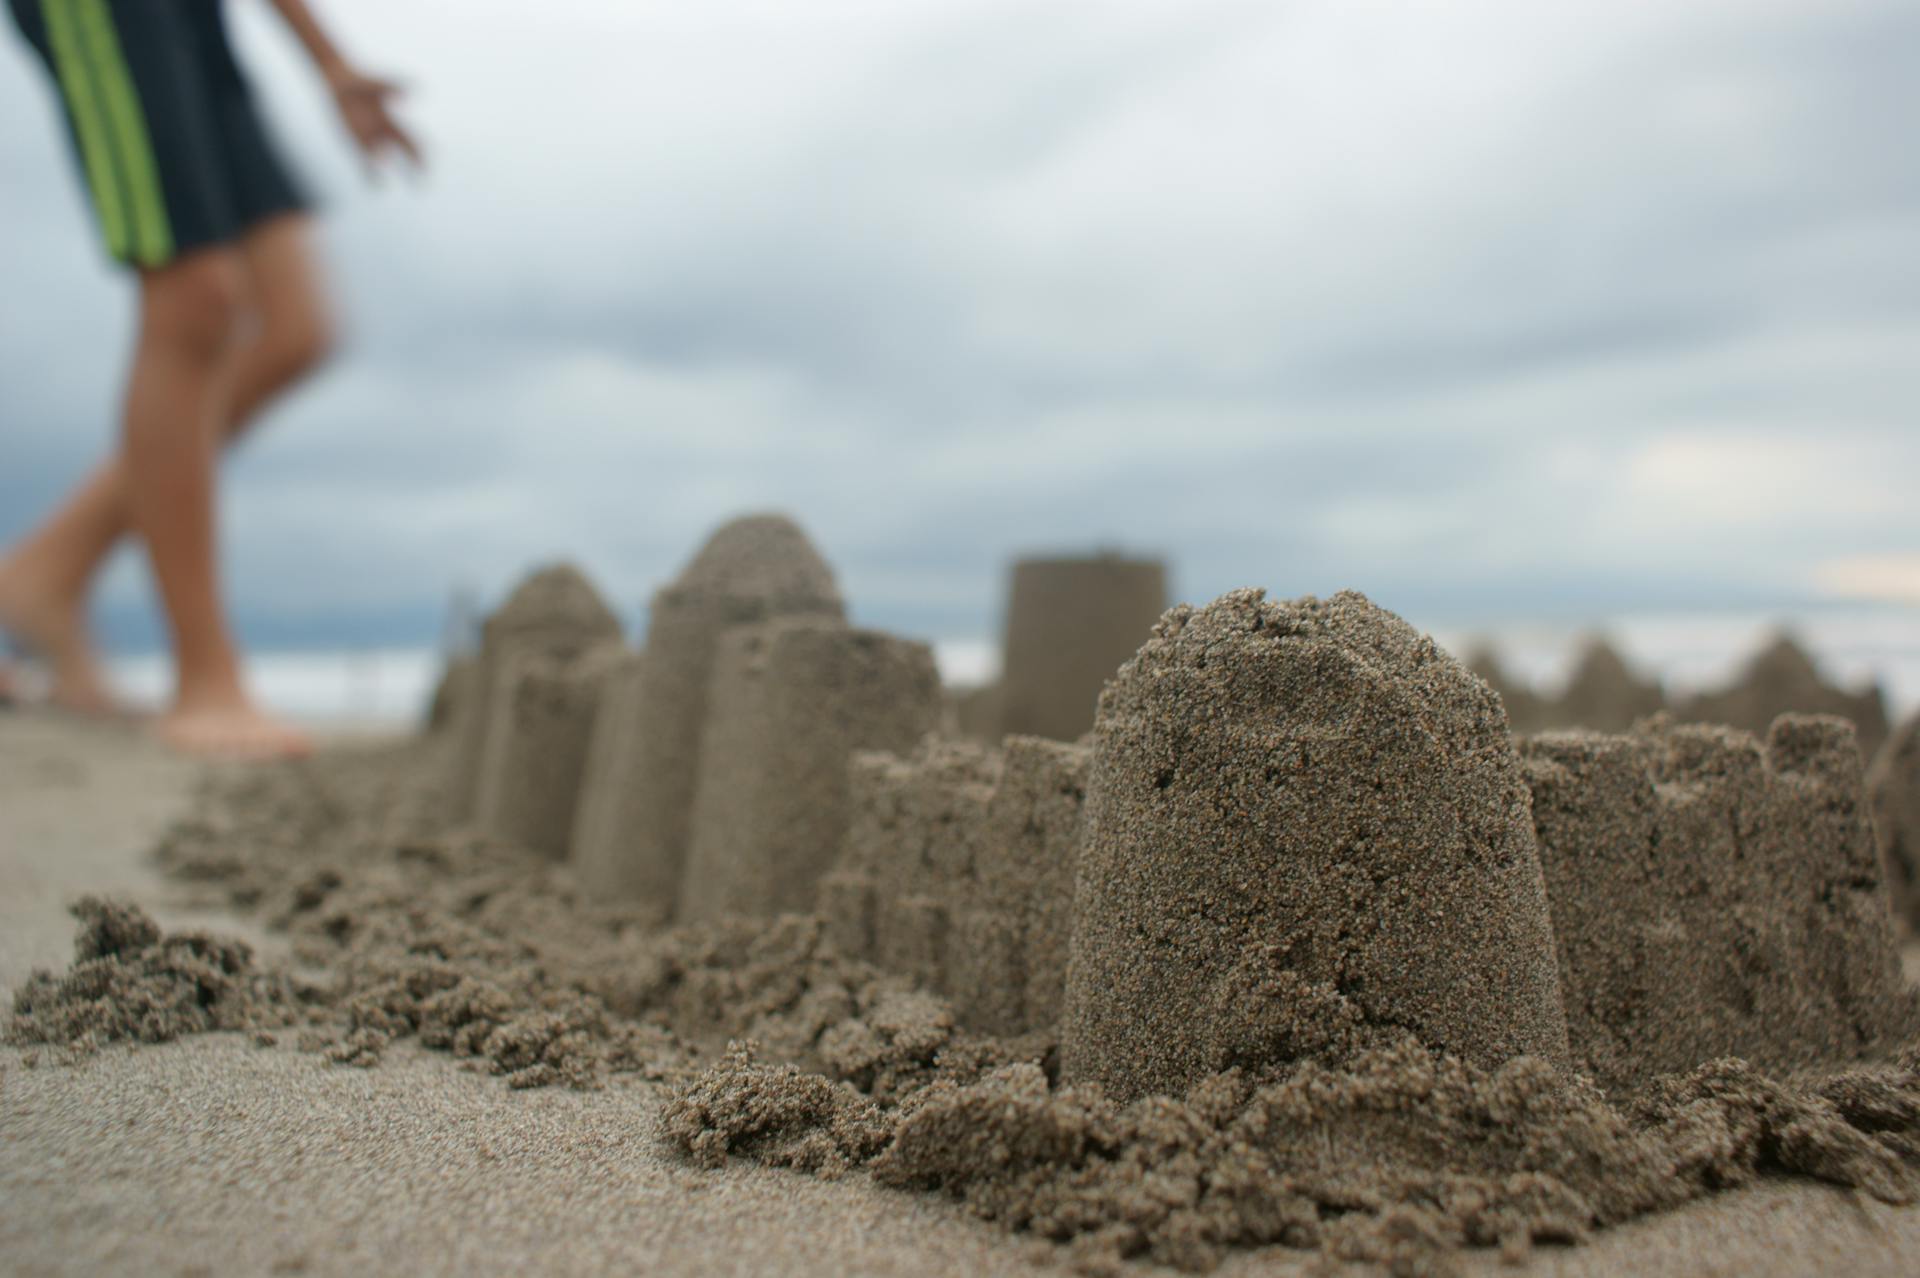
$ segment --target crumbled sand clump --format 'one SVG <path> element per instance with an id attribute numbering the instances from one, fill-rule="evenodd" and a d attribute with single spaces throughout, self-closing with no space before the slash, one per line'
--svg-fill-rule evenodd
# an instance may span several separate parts
<path id="1" fill-rule="evenodd" d="M 1909 718 L 1879 751 L 1867 779 L 1881 868 L 1896 923 L 1906 932 L 1920 932 L 1920 714 Z"/>
<path id="2" fill-rule="evenodd" d="M 787 516 L 770 514 L 734 519 L 717 530 L 675 581 L 655 593 L 651 604 L 643 663 L 615 712 L 624 721 L 599 734 L 594 747 L 614 755 L 589 762 L 589 773 L 600 782 L 582 795 L 583 815 L 571 855 L 582 881 L 606 897 L 645 903 L 663 919 L 676 908 L 688 849 L 715 656 L 723 634 L 730 628 L 789 616 L 843 620 L 844 610 L 831 570 L 802 530 Z"/>
<path id="3" fill-rule="evenodd" d="M 82 923 L 76 938 L 74 963 L 63 976 L 37 970 L 15 994 L 8 1041 L 18 1044 L 46 1044 L 85 1052 L 121 1040 L 154 1043 L 217 1030 L 265 1030 L 290 1023 L 298 1010 L 298 990 L 286 977 L 259 971 L 245 942 L 193 932 L 168 935 L 139 907 L 85 895 L 70 910 Z"/>
<path id="4" fill-rule="evenodd" d="M 1117 1099 L 1182 1091 L 1213 1071 L 1347 1052 L 1405 1034 L 1488 1067 L 1525 1053 L 1563 1062 L 1568 1052 L 1549 917 L 1522 778 L 1501 707 L 1486 685 L 1405 623 L 1354 593 L 1275 604 L 1257 590 L 1240 590 L 1203 608 L 1175 607 L 1101 696 L 1077 881 L 1062 1049 L 1064 1076 L 1073 1083 L 1101 1082 Z"/>
<path id="5" fill-rule="evenodd" d="M 1739 1055 L 1765 1068 L 1784 1068 L 1865 1055 L 1920 1028 L 1913 995 L 1905 991 L 1875 862 L 1852 726 L 1836 717 L 1789 716 L 1777 720 L 1765 744 L 1743 731 L 1654 721 L 1633 735 L 1551 734 L 1521 743 L 1560 957 L 1561 980 L 1575 1060 L 1607 1086 L 1625 1087 L 1720 1056 Z"/>

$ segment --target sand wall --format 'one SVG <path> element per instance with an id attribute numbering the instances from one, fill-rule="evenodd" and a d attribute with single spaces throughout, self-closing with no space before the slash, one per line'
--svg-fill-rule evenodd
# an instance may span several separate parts
<path id="1" fill-rule="evenodd" d="M 1340 1051 L 1403 1031 L 1483 1065 L 1526 1052 L 1560 1062 L 1568 1056 L 1553 940 L 1524 784 L 1499 705 L 1486 685 L 1397 618 L 1354 594 L 1280 604 L 1243 589 L 1200 609 L 1175 607 L 1101 696 L 1076 889 L 1062 1041 L 1063 1078 L 1102 1084 L 1117 1098 L 1182 1090 L 1215 1070 Z"/>
<path id="2" fill-rule="evenodd" d="M 501 748 L 493 740 L 494 707 L 508 685 L 508 671 L 515 662 L 530 657 L 566 662 L 597 646 L 619 640 L 622 627 L 593 586 L 577 568 L 564 563 L 540 569 L 525 579 L 483 626 L 472 707 L 457 725 L 446 795 L 452 820 L 470 820 L 478 810 L 484 778 L 500 776 L 501 761 L 489 756 Z"/>
<path id="3" fill-rule="evenodd" d="M 851 779 L 853 811 L 845 855 L 822 885 L 821 906 L 839 950 L 910 975 L 950 998 L 963 1025 L 984 1033 L 1053 1032 L 1060 1014 L 1072 924 L 1073 872 L 1080 842 L 1088 752 L 1084 746 L 1013 736 L 1000 748 L 928 738 L 907 758 L 877 753 L 856 756 Z"/>
<path id="4" fill-rule="evenodd" d="M 1767 1069 L 1860 1055 L 1911 1024 L 1866 813 L 1854 729 L 1838 717 L 1785 716 L 1775 722 L 1765 742 L 1738 730 L 1657 722 L 1635 735 L 1549 734 L 1521 744 L 1552 911 L 1572 1049 L 1576 1060 L 1606 1085 L 1620 1087 L 1724 1055 L 1740 1055 Z"/>
<path id="5" fill-rule="evenodd" d="M 1003 647 L 1003 667 L 997 706 L 999 721 L 992 734 L 1028 734 L 1063 741 L 1076 740 L 1092 727 L 1095 706 L 1104 683 L 1147 637 L 1166 604 L 1166 570 L 1161 562 L 1103 555 L 1081 558 L 1023 559 L 1013 565 Z"/>
<path id="6" fill-rule="evenodd" d="M 594 741 L 593 782 L 581 800 L 584 815 L 571 857 L 582 882 L 591 890 L 622 899 L 654 902 L 663 915 L 672 911 L 680 893 L 717 645 L 729 628 L 786 616 L 841 618 L 845 613 L 830 570 L 799 527 L 783 515 L 754 515 L 732 521 L 717 530 L 674 582 L 657 592 L 652 601 L 643 665 L 620 692 L 610 722 Z"/>
<path id="7" fill-rule="evenodd" d="M 938 726 L 941 690 L 929 646 L 874 631 L 852 629 L 832 619 L 787 618 L 725 632 L 714 657 L 678 914 L 693 920 L 730 912 L 762 915 L 815 908 L 817 883 L 841 854 L 849 822 L 849 764 L 856 750 L 905 751 Z"/>
<path id="8" fill-rule="evenodd" d="M 1920 932 L 1920 713 L 1908 719 L 1880 750 L 1868 775 L 1868 787 L 1882 873 L 1897 926 L 1909 932 Z"/>

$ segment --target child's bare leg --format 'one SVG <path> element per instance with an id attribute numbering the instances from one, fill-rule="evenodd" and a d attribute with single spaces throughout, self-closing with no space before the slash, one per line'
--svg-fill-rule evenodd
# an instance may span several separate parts
<path id="1" fill-rule="evenodd" d="M 72 708 L 101 713 L 111 707 L 86 625 L 86 599 L 99 566 L 131 524 L 124 462 L 118 454 L 91 474 L 53 515 L 0 560 L 0 625 L 46 656 L 53 668 L 55 700 Z M 256 333 L 242 347 L 234 365 L 226 413 L 219 432 L 229 441 L 241 435 L 264 407 L 322 362 L 331 344 L 331 321 L 309 241 L 309 218 L 297 213 L 269 220 L 248 234 L 239 245 L 258 321 Z"/>
<path id="2" fill-rule="evenodd" d="M 226 624 L 217 571 L 216 474 L 219 427 L 225 421 L 249 293 L 245 261 L 235 249 L 215 249 L 195 253 L 142 275 L 140 338 L 127 393 L 123 455 L 129 511 L 148 551 L 170 625 L 177 680 L 175 702 L 157 724 L 161 737 L 181 749 L 208 754 L 283 755 L 307 750 L 305 736 L 263 714 L 244 690 L 236 647 Z"/>
<path id="3" fill-rule="evenodd" d="M 86 625 L 86 598 L 98 565 L 126 529 L 123 480 L 117 460 L 94 471 L 52 516 L 0 560 L 0 626 L 46 658 L 52 669 L 56 702 L 88 713 L 104 713 L 112 707 Z"/>

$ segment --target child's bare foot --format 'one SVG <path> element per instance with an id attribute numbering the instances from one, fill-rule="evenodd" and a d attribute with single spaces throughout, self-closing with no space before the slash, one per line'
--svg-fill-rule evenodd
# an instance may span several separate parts
<path id="1" fill-rule="evenodd" d="M 53 677 L 51 700 L 61 707 L 85 714 L 107 716 L 120 712 L 107 686 L 91 641 L 83 610 L 79 605 L 63 603 L 35 589 L 15 567 L 0 567 L 0 628 L 47 661 Z"/>
<path id="2" fill-rule="evenodd" d="M 166 744 L 181 752 L 209 758 L 259 760 L 302 757 L 312 752 L 312 741 L 306 734 L 267 715 L 241 696 L 175 706 L 154 723 L 154 733 Z"/>

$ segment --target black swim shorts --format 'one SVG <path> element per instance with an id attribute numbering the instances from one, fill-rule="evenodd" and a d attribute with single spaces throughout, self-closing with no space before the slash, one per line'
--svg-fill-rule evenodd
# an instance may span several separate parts
<path id="1" fill-rule="evenodd" d="M 221 0 L 9 0 L 16 21 L 53 76 L 106 246 L 116 260 L 139 267 L 158 267 L 194 249 L 235 241 L 251 227 L 274 215 L 306 208 L 305 198 L 272 143 L 228 41 Z"/>

